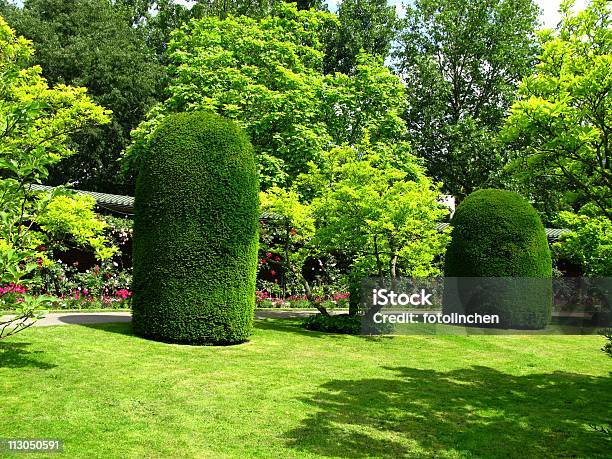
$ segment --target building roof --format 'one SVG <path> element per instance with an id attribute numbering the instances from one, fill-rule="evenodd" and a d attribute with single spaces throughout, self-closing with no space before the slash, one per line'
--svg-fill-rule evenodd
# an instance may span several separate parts
<path id="1" fill-rule="evenodd" d="M 103 209 L 133 215 L 133 210 L 134 198 L 131 196 L 118 195 L 88 191 L 73 189 L 77 194 L 92 196 L 96 201 L 97 206 Z M 43 191 L 48 191 L 53 189 L 55 187 L 33 184 L 35 185 L 31 185 L 31 189 Z"/>
<path id="2" fill-rule="evenodd" d="M 554 241 L 559 239 L 563 235 L 569 233 L 568 229 L 549 228 L 545 228 L 545 230 L 547 237 L 550 241 Z M 451 224 L 448 223 L 439 223 L 436 228 L 441 231 L 446 228 Z"/>
<path id="3" fill-rule="evenodd" d="M 88 195 L 92 196 L 96 201 L 97 206 L 102 209 L 126 214 L 133 215 L 134 209 L 134 197 L 130 196 L 102 193 L 75 189 L 74 191 L 79 194 Z M 563 235 L 570 231 L 566 229 L 550 228 L 545 229 L 548 239 L 552 241 L 557 240 Z M 52 190 L 54 187 L 42 185 L 31 185 L 31 189 L 45 191 Z M 438 230 L 442 230 L 448 227 L 450 223 L 439 223 L 437 226 Z M 262 219 L 273 219 L 274 215 L 267 213 L 262 213 Z"/>

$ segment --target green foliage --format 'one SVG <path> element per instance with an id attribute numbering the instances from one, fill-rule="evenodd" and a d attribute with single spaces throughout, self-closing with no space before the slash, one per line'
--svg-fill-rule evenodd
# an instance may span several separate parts
<path id="1" fill-rule="evenodd" d="M 262 18 L 272 13 L 275 6 L 285 1 L 283 0 L 196 0 L 191 10 L 192 17 L 199 18 L 210 16 L 218 17 L 222 19 L 226 18 L 230 15 L 237 16 L 247 16 L 257 18 Z M 309 3 L 321 3 L 316 0 Z"/>
<path id="2" fill-rule="evenodd" d="M 287 3 L 283 0 L 191 0 L 187 9 L 185 3 L 174 0 L 120 0 L 116 2 L 125 4 L 133 14 L 132 24 L 142 27 L 147 44 L 156 51 L 161 62 L 166 62 L 165 54 L 167 46 L 171 39 L 172 31 L 181 27 L 191 19 L 200 19 L 204 17 L 216 17 L 220 19 L 226 19 L 229 15 L 236 16 L 246 16 L 260 19 L 273 13 L 278 4 Z M 314 8 L 318 10 L 325 10 L 322 0 L 305 0 L 298 3 L 298 9 L 305 9 Z"/>
<path id="3" fill-rule="evenodd" d="M 602 351 L 606 353 L 608 356 L 612 357 L 612 329 L 604 329 L 601 334 L 605 337 L 607 341 L 606 342 L 602 348 Z"/>
<path id="4" fill-rule="evenodd" d="M 135 200 L 134 243 L 133 325 L 137 334 L 159 340 L 186 343 L 221 344 L 239 343 L 247 339 L 251 330 L 255 298 L 255 282 L 258 238 L 257 229 L 259 217 L 256 170 L 252 149 L 245 135 L 235 124 L 216 115 L 197 112 L 171 115 L 157 128 L 151 140 L 149 151 L 138 178 Z"/>
<path id="5" fill-rule="evenodd" d="M 556 226 L 571 230 L 569 234 L 563 236 L 560 241 L 554 243 L 553 247 L 556 257 L 570 260 L 580 265 L 583 269 L 586 276 L 598 276 L 605 277 L 612 276 L 612 222 L 608 218 L 596 215 L 580 214 L 569 212 L 560 212 L 556 221 Z"/>
<path id="6" fill-rule="evenodd" d="M 495 138 L 514 96 L 517 84 L 529 71 L 535 53 L 534 32 L 537 23 L 538 9 L 532 0 L 503 0 L 499 1 L 479 0 L 416 0 L 407 6 L 406 17 L 403 21 L 396 56 L 400 70 L 406 82 L 409 103 L 405 116 L 415 153 L 427 160 L 428 171 L 435 179 L 443 182 L 447 192 L 459 196 L 465 196 L 475 189 L 495 180 L 497 171 L 502 167 L 502 154 Z"/>
<path id="7" fill-rule="evenodd" d="M 551 277 L 552 273 L 551 257 L 544 228 L 538 215 L 530 204 L 519 195 L 509 191 L 489 189 L 474 192 L 459 205 L 452 220 L 451 243 L 446 253 L 445 276 L 476 277 Z"/>
<path id="8" fill-rule="evenodd" d="M 114 309 L 129 307 L 128 303 L 131 296 L 130 288 L 132 281 L 131 270 L 120 265 L 116 262 L 108 260 L 95 265 L 89 269 L 79 270 L 78 263 L 68 263 L 58 260 L 56 262 L 42 265 L 38 271 L 36 276 L 28 286 L 30 292 L 35 295 L 42 294 L 54 297 L 53 309 L 97 309 L 110 308 Z"/>
<path id="9" fill-rule="evenodd" d="M 58 238 L 62 239 L 69 237 L 77 244 L 83 246 L 90 246 L 95 252 L 98 259 L 106 260 L 116 253 L 116 247 L 109 247 L 107 238 L 103 234 L 106 224 L 103 220 L 99 219 L 94 211 L 95 200 L 92 196 L 80 195 L 67 196 L 58 196 L 47 204 L 46 208 L 38 216 L 36 221 L 45 232 L 52 233 Z"/>
<path id="10" fill-rule="evenodd" d="M 97 0 L 25 0 L 23 8 L 1 8 L 7 15 L 7 21 L 18 32 L 33 41 L 36 53 L 32 61 L 42 67 L 44 76 L 51 85 L 66 84 L 86 87 L 95 102 L 112 110 L 111 121 L 103 126 L 89 126 L 73 137 L 78 152 L 52 168 L 47 184 L 55 185 L 77 180 L 81 189 L 131 194 L 133 190 L 133 181 L 119 176 L 120 165 L 117 160 L 128 142 L 131 129 L 135 128 L 159 96 L 164 78 L 163 70 L 153 50 L 146 44 L 144 27 L 132 24 L 131 10 L 123 1 Z"/>
<path id="11" fill-rule="evenodd" d="M 286 269 L 300 277 L 305 286 L 307 296 L 325 315 L 325 309 L 301 274 L 307 258 L 317 258 L 322 266 L 325 255 L 335 254 L 349 270 L 349 281 L 357 284 L 366 276 L 429 276 L 439 272 L 438 262 L 448 240 L 448 234 L 437 230 L 437 224 L 448 211 L 437 203 L 438 189 L 425 175 L 422 165 L 411 155 L 407 144 L 370 143 L 367 137 L 356 147 L 345 145 L 336 147 L 325 153 L 321 165 L 311 164 L 308 172 L 301 175 L 292 189 L 287 192 L 274 187 L 262 194 L 262 208 L 277 215 L 280 221 L 287 225 L 287 235 L 279 244 L 286 244 Z M 351 289 L 351 304 L 358 300 L 358 289 Z"/>
<path id="12" fill-rule="evenodd" d="M 311 170 L 301 178 L 301 185 L 318 191 L 312 202 L 313 213 L 318 223 L 313 243 L 321 250 L 337 251 L 349 258 L 352 269 L 365 276 L 371 275 L 396 277 L 401 275 L 418 277 L 433 275 L 439 272 L 435 262 L 443 252 L 448 239 L 446 234 L 437 230 L 436 225 L 448 211 L 436 202 L 439 196 L 438 188 L 427 178 L 421 165 L 410 153 L 407 144 L 390 145 L 379 143 L 369 143 L 367 139 L 356 147 L 344 146 L 336 147 L 328 153 L 323 166 L 312 165 Z"/>
<path id="13" fill-rule="evenodd" d="M 309 161 L 320 162 L 324 152 L 332 145 L 346 142 L 357 143 L 368 129 L 373 139 L 397 139 L 404 129 L 400 116 L 404 101 L 403 84 L 380 61 L 364 55 L 359 58 L 355 76 L 351 77 L 342 74 L 323 76 L 323 47 L 322 38 L 328 28 L 337 25 L 335 16 L 325 12 L 299 11 L 293 5 L 279 4 L 272 16 L 258 19 L 243 16 L 222 18 L 208 17 L 192 21 L 175 33 L 168 49 L 172 79 L 168 88 L 169 98 L 150 112 L 148 117 L 133 134 L 133 144 L 128 152 L 128 160 L 137 162 L 146 149 L 152 130 L 169 112 L 209 110 L 234 120 L 249 133 L 258 160 L 263 188 L 288 185 L 299 174 L 306 171 Z"/>
<path id="14" fill-rule="evenodd" d="M 527 195 L 532 196 L 540 208 L 552 212 L 562 209 L 576 211 L 585 205 L 595 206 L 599 214 L 612 220 L 612 174 L 610 166 L 612 155 L 610 144 L 612 119 L 612 34 L 609 3 L 604 0 L 593 0 L 585 10 L 577 13 L 572 12 L 573 1 L 564 2 L 562 8 L 563 18 L 557 31 L 545 30 L 540 35 L 542 49 L 531 75 L 525 78 L 520 86 L 517 99 L 513 104 L 503 132 L 504 141 L 522 146 L 516 158 L 511 162 L 508 170 L 521 185 Z"/>
<path id="15" fill-rule="evenodd" d="M 268 239 L 265 249 L 271 254 L 281 254 L 275 256 L 276 260 L 271 257 L 266 257 L 265 262 L 283 274 L 283 289 L 297 285 L 302 286 L 305 282 L 302 273 L 304 265 L 311 253 L 308 244 L 314 233 L 314 219 L 312 215 L 310 206 L 301 202 L 297 190 L 286 190 L 275 186 L 260 194 L 261 210 L 269 217 L 262 229 L 274 232 Z M 310 289 L 309 283 L 304 289 Z"/>
<path id="16" fill-rule="evenodd" d="M 102 235 L 103 225 L 92 212 L 93 202 L 87 198 L 72 196 L 62 187 L 50 192 L 38 192 L 30 186 L 47 179 L 50 167 L 75 153 L 67 144 L 71 134 L 87 126 L 108 123 L 108 112 L 92 102 L 83 89 L 60 85 L 52 90 L 41 75 L 40 67 L 25 67 L 32 53 L 31 45 L 26 39 L 17 36 L 0 16 L 0 159 L 0 284 L 26 284 L 32 281 L 33 274 L 41 265 L 50 263 L 43 245 L 68 237 L 78 244 L 94 246 L 101 258 L 111 256 L 114 249 L 108 246 L 108 242 Z M 36 309 L 48 301 L 43 295 L 38 299 L 26 295 L 18 308 L 19 312 L 14 322 L 4 322 L 2 330 L 17 331 L 24 328 L 25 320 L 37 317 Z M 36 223 L 44 232 L 35 228 Z"/>
<path id="17" fill-rule="evenodd" d="M 327 45 L 324 60 L 324 67 L 325 73 L 341 72 L 349 75 L 355 70 L 357 63 L 357 56 L 362 52 L 385 59 L 388 55 L 391 48 L 391 43 L 395 37 L 398 19 L 394 5 L 389 5 L 387 0 L 344 0 L 339 4 L 337 13 L 339 22 L 337 27 L 331 29 L 330 36 L 325 40 Z"/>
<path id="18" fill-rule="evenodd" d="M 317 314 L 309 316 L 303 320 L 303 326 L 309 330 L 331 333 L 359 335 L 361 331 L 361 317 L 357 316 L 352 316 L 344 314 L 332 315 Z"/>
<path id="19" fill-rule="evenodd" d="M 510 191 L 486 189 L 474 192 L 464 200 L 456 210 L 452 223 L 451 242 L 446 253 L 444 273 L 446 277 L 488 278 L 552 278 L 552 263 L 546 235 L 541 220 L 534 208 L 519 195 Z M 510 285 L 507 292 L 495 291 L 484 291 L 482 301 L 473 312 L 470 304 L 462 305 L 468 309 L 467 313 L 496 313 L 500 315 L 500 325 L 505 328 L 541 328 L 548 323 L 552 304 L 550 285 L 535 280 L 532 288 L 525 292 L 518 291 Z M 451 313 L 449 302 L 454 299 L 445 297 L 445 308 Z"/>

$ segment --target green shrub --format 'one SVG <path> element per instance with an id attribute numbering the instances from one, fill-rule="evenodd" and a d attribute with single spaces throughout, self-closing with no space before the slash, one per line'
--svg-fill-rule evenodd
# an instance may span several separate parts
<path id="1" fill-rule="evenodd" d="M 133 295 L 133 327 L 137 334 L 162 341 L 199 344 L 229 344 L 245 341 L 250 334 L 254 312 L 258 240 L 258 185 L 255 161 L 251 146 L 244 133 L 233 123 L 213 114 L 197 112 L 177 114 L 167 117 L 155 131 L 138 177 L 135 197 Z"/>
<path id="2" fill-rule="evenodd" d="M 600 334 L 606 338 L 606 340 L 607 340 L 602 348 L 602 351 L 606 353 L 609 357 L 612 357 L 612 329 L 605 329 L 600 332 Z"/>
<path id="3" fill-rule="evenodd" d="M 393 325 L 387 324 L 377 324 L 361 315 L 353 315 L 349 314 L 336 314 L 327 316 L 323 314 L 317 314 L 306 317 L 303 322 L 303 327 L 309 330 L 325 332 L 329 333 L 359 335 L 362 334 L 375 335 L 388 334 L 393 332 Z"/>
<path id="4" fill-rule="evenodd" d="M 315 314 L 304 319 L 303 324 L 304 327 L 309 330 L 325 332 L 329 333 L 348 334 L 358 335 L 361 331 L 361 316 L 350 316 L 346 314 L 334 315 L 327 316 L 322 314 Z"/>
<path id="5" fill-rule="evenodd" d="M 552 304 L 552 261 L 545 230 L 538 215 L 531 205 L 516 193 L 502 190 L 487 189 L 474 192 L 459 205 L 452 221 L 451 242 L 447 250 L 445 262 L 445 276 L 463 278 L 502 278 L 506 279 L 458 280 L 457 289 L 445 288 L 444 305 L 445 313 L 457 312 L 464 313 L 498 314 L 500 319 L 499 328 L 539 329 L 549 323 Z"/>

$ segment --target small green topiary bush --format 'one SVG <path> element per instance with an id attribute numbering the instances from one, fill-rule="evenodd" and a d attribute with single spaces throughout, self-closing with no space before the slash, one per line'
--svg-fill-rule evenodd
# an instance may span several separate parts
<path id="1" fill-rule="evenodd" d="M 517 193 L 494 189 L 486 189 L 473 192 L 458 206 L 452 221 L 452 239 L 447 251 L 445 261 L 445 277 L 450 278 L 482 278 L 477 281 L 471 279 L 457 280 L 456 288 L 445 288 L 444 303 L 445 313 L 457 312 L 464 313 L 498 314 L 500 319 L 499 328 L 538 329 L 549 324 L 552 305 L 552 261 L 544 226 L 534 208 Z M 488 280 L 483 278 L 507 278 Z"/>
<path id="2" fill-rule="evenodd" d="M 197 112 L 169 115 L 155 131 L 138 177 L 136 186 L 133 249 L 133 326 L 136 334 L 160 341 L 197 344 L 231 344 L 245 341 L 251 332 L 255 302 L 255 285 L 258 243 L 258 184 L 255 160 L 250 143 L 244 133 L 232 122 L 210 113 Z"/>

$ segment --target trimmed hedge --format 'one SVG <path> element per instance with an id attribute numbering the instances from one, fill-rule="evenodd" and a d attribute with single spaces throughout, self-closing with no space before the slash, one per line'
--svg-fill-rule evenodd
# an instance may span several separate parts
<path id="1" fill-rule="evenodd" d="M 256 165 L 251 145 L 243 131 L 230 121 L 210 113 L 196 112 L 170 115 L 157 128 L 152 137 L 148 154 L 144 159 L 136 184 L 133 250 L 133 326 L 136 334 L 159 341 L 199 344 L 231 344 L 245 341 L 251 332 L 255 302 L 255 285 L 258 243 L 258 185 Z"/>
<path id="2" fill-rule="evenodd" d="M 445 313 L 457 312 L 464 313 L 498 314 L 500 318 L 499 328 L 539 329 L 549 324 L 552 305 L 552 264 L 550 251 L 544 227 L 535 209 L 517 193 L 494 189 L 487 189 L 474 192 L 459 205 L 452 220 L 451 242 L 447 250 L 445 262 L 445 277 L 480 278 L 482 280 L 467 279 L 456 282 L 457 290 L 450 288 L 445 289 L 444 302 Z M 488 280 L 483 278 L 506 278 Z"/>

